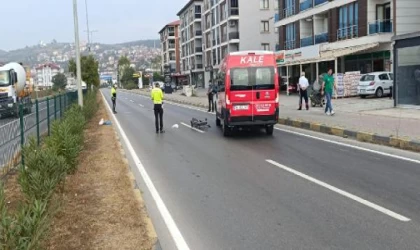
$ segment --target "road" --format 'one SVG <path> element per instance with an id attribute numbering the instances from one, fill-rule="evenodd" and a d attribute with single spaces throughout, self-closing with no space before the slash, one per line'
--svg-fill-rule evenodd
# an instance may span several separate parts
<path id="1" fill-rule="evenodd" d="M 330 141 L 329 137 L 322 139 L 277 127 L 273 137 L 266 136 L 264 132 L 242 132 L 230 138 L 224 138 L 219 128 L 213 126 L 206 131 L 199 132 L 187 127 L 192 117 L 207 119 L 214 125 L 214 115 L 195 109 L 167 103 L 164 108 L 166 134 L 155 134 L 152 106 L 149 99 L 138 95 L 120 92 L 118 96 L 116 117 L 129 142 L 124 141 L 125 148 L 136 156 L 130 155 L 131 167 L 142 190 L 147 207 L 155 226 L 163 249 L 265 249 L 420 249 L 420 155 L 406 153 L 415 160 L 403 158 L 401 151 L 390 149 L 386 152 Z M 180 128 L 171 128 L 173 124 L 178 124 Z M 109 90 L 103 90 L 107 97 Z M 373 146 L 379 150 L 383 147 Z"/>
<path id="2" fill-rule="evenodd" d="M 21 141 L 20 134 L 20 120 L 15 118 L 4 118 L 0 120 L 0 169 L 7 164 L 20 150 L 20 145 Z M 25 140 L 27 141 L 30 136 L 37 136 L 37 126 L 36 109 L 34 104 L 32 109 L 32 113 L 24 116 L 24 121 Z M 48 131 L 48 127 L 47 116 L 48 116 L 47 103 L 45 102 L 39 102 L 39 130 L 41 135 Z M 50 102 L 49 106 L 50 110 L 50 121 L 51 123 L 55 120 L 54 111 L 54 103 Z M 56 115 L 58 119 L 60 117 L 59 106 L 59 102 L 57 102 L 57 111 Z"/>

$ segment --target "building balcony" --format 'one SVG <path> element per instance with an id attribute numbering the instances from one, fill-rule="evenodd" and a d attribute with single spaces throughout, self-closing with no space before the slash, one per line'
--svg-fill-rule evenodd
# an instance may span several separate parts
<path id="1" fill-rule="evenodd" d="M 301 39 L 301 47 L 305 47 L 314 45 L 314 40 L 312 36 L 308 37 L 306 37 Z"/>
<path id="2" fill-rule="evenodd" d="M 196 32 L 195 30 L 195 35 L 198 36 L 202 36 L 202 31 L 201 30 L 197 30 Z"/>
<path id="3" fill-rule="evenodd" d="M 285 42 L 285 47 L 284 45 L 285 50 L 291 50 L 296 48 L 296 41 L 294 40 L 289 40 Z"/>
<path id="4" fill-rule="evenodd" d="M 280 16 L 279 13 L 276 13 L 274 16 L 274 22 L 278 22 L 280 20 Z"/>
<path id="5" fill-rule="evenodd" d="M 200 13 L 195 13 L 194 17 L 195 15 L 195 19 L 201 19 L 201 15 L 203 14 Z"/>
<path id="6" fill-rule="evenodd" d="M 212 40 L 212 46 L 216 46 L 216 40 L 214 40 L 216 39 Z"/>
<path id="7" fill-rule="evenodd" d="M 176 48 L 175 44 L 168 44 L 168 48 L 171 49 L 175 49 Z"/>
<path id="8" fill-rule="evenodd" d="M 329 1 L 330 0 L 315 0 L 315 6 L 316 6 L 320 5 Z"/>
<path id="9" fill-rule="evenodd" d="M 295 15 L 295 6 L 293 5 L 289 7 L 284 9 L 283 10 L 282 14 L 283 14 L 282 18 L 284 19 L 285 18 Z"/>
<path id="10" fill-rule="evenodd" d="M 300 3 L 300 11 L 304 11 L 313 7 L 313 0 L 306 0 Z"/>
<path id="11" fill-rule="evenodd" d="M 315 44 L 319 44 L 328 42 L 328 33 L 322 33 L 320 34 L 316 34 L 315 37 Z"/>
<path id="12" fill-rule="evenodd" d="M 196 64 L 196 69 L 203 69 L 203 64 Z"/>
<path id="13" fill-rule="evenodd" d="M 239 39 L 239 32 L 230 32 L 229 35 L 229 40 Z"/>
<path id="14" fill-rule="evenodd" d="M 174 37 L 175 35 L 175 33 L 173 32 L 169 32 L 168 35 L 170 37 Z"/>
<path id="15" fill-rule="evenodd" d="M 195 50 L 196 53 L 202 53 L 203 51 L 202 47 L 196 47 Z"/>
<path id="16" fill-rule="evenodd" d="M 393 24 L 392 20 L 377 20 L 377 21 L 370 23 L 369 24 L 369 33 L 370 35 L 374 34 L 385 33 L 392 33 L 393 31 Z"/>
<path id="17" fill-rule="evenodd" d="M 337 40 L 344 40 L 348 39 L 357 38 L 358 36 L 358 25 L 352 25 L 354 26 L 350 26 L 343 28 L 337 30 Z"/>

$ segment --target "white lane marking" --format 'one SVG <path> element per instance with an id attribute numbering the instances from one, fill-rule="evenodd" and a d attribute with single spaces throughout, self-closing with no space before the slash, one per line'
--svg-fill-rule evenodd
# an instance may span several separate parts
<path id="1" fill-rule="evenodd" d="M 131 99 L 130 102 L 134 103 L 133 99 L 132 101 Z"/>
<path id="2" fill-rule="evenodd" d="M 312 182 L 339 194 L 364 205 L 374 209 L 391 217 L 401 221 L 406 222 L 410 221 L 410 219 L 397 213 L 368 201 L 364 199 L 352 194 L 321 181 L 305 174 L 288 167 L 269 159 L 265 161 L 279 168 Z"/>
<path id="3" fill-rule="evenodd" d="M 109 112 L 113 118 L 122 138 L 126 144 L 129 151 L 142 177 L 152 196 L 163 219 L 176 245 L 177 249 L 182 250 L 188 250 L 190 249 L 177 226 L 165 204 L 159 194 L 147 172 L 136 153 L 129 140 L 116 117 L 112 112 L 111 108 L 105 98 L 102 92 L 101 93 L 103 98 L 105 102 Z"/>
<path id="4" fill-rule="evenodd" d="M 184 126 L 194 130 L 200 133 L 205 133 L 205 132 L 196 128 L 192 127 L 189 125 L 185 123 L 181 122 L 180 124 Z"/>
<path id="5" fill-rule="evenodd" d="M 281 128 L 275 127 L 276 130 L 284 132 L 291 134 L 297 135 L 313 139 L 337 145 L 354 149 L 384 156 L 393 158 L 410 162 L 418 164 L 420 164 L 420 160 L 409 158 L 392 154 L 379 151 L 366 148 L 335 141 L 306 134 Z"/>
<path id="6" fill-rule="evenodd" d="M 410 158 L 396 155 L 375 150 L 370 149 L 362 147 L 335 141 L 306 134 L 299 132 L 294 131 L 281 128 L 279 128 L 275 126 L 275 130 L 276 130 L 304 137 L 329 143 L 341 146 L 358 150 L 367 152 L 384 156 L 397 159 L 406 161 L 418 164 L 420 164 L 420 160 L 417 160 Z M 208 113 L 206 110 L 193 107 L 181 104 L 165 101 L 166 102 L 172 105 L 173 105 L 186 108 L 203 112 Z M 138 96 L 145 97 L 140 94 L 135 94 Z"/>
<path id="7" fill-rule="evenodd" d="M 144 107 L 144 105 L 142 104 L 137 104 L 141 107 Z"/>

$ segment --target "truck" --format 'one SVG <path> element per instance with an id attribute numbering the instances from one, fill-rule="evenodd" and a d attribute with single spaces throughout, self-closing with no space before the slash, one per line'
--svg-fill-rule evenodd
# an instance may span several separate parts
<path id="1" fill-rule="evenodd" d="M 2 117 L 6 114 L 16 116 L 14 117 L 19 117 L 19 107 L 21 103 L 23 107 L 23 113 L 28 114 L 32 112 L 32 104 L 31 95 L 32 89 L 29 83 L 27 85 L 27 73 L 25 69 L 21 63 L 12 62 L 0 67 L 0 114 Z"/>

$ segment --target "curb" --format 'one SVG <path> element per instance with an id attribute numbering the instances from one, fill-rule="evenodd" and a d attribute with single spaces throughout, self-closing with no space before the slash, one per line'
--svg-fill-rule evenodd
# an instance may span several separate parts
<path id="1" fill-rule="evenodd" d="M 420 140 L 412 140 L 408 138 L 403 137 L 399 138 L 392 136 L 385 136 L 367 132 L 361 131 L 350 130 L 338 127 L 312 122 L 300 121 L 302 120 L 287 118 L 279 118 L 278 123 L 279 124 L 299 128 L 321 133 L 352 139 L 362 142 L 392 147 L 415 152 L 420 152 Z M 185 101 L 181 101 L 173 100 L 168 99 L 168 101 L 191 106 L 203 108 L 206 108 L 207 106 L 189 102 Z M 133 92 L 140 95 L 147 96 L 147 93 Z"/>
<path id="2" fill-rule="evenodd" d="M 138 202 L 139 208 L 145 211 L 147 217 L 146 222 L 147 226 L 150 230 L 148 237 L 154 240 L 154 243 L 152 249 L 155 250 L 161 249 L 160 244 L 155 228 L 147 211 L 145 208 L 144 201 L 142 196 L 142 192 L 139 187 L 133 173 L 124 149 L 118 132 L 114 126 L 111 126 L 115 134 L 115 138 L 119 147 L 121 156 L 124 163 L 126 165 L 127 175 L 131 183 L 132 188 L 135 200 Z M 107 108 L 107 112 L 111 120 L 115 123 L 114 118 L 110 113 Z M 103 105 L 107 105 L 102 98 L 101 101 Z"/>
<path id="3" fill-rule="evenodd" d="M 278 124 L 294 127 L 313 131 L 336 136 L 353 139 L 362 142 L 387 146 L 415 152 L 420 152 L 420 141 L 415 140 L 411 140 L 408 138 L 398 138 L 391 136 L 384 136 L 372 133 L 365 132 L 361 131 L 350 130 L 338 127 L 330 126 L 323 124 L 316 123 L 303 121 L 287 118 L 279 118 Z"/>

